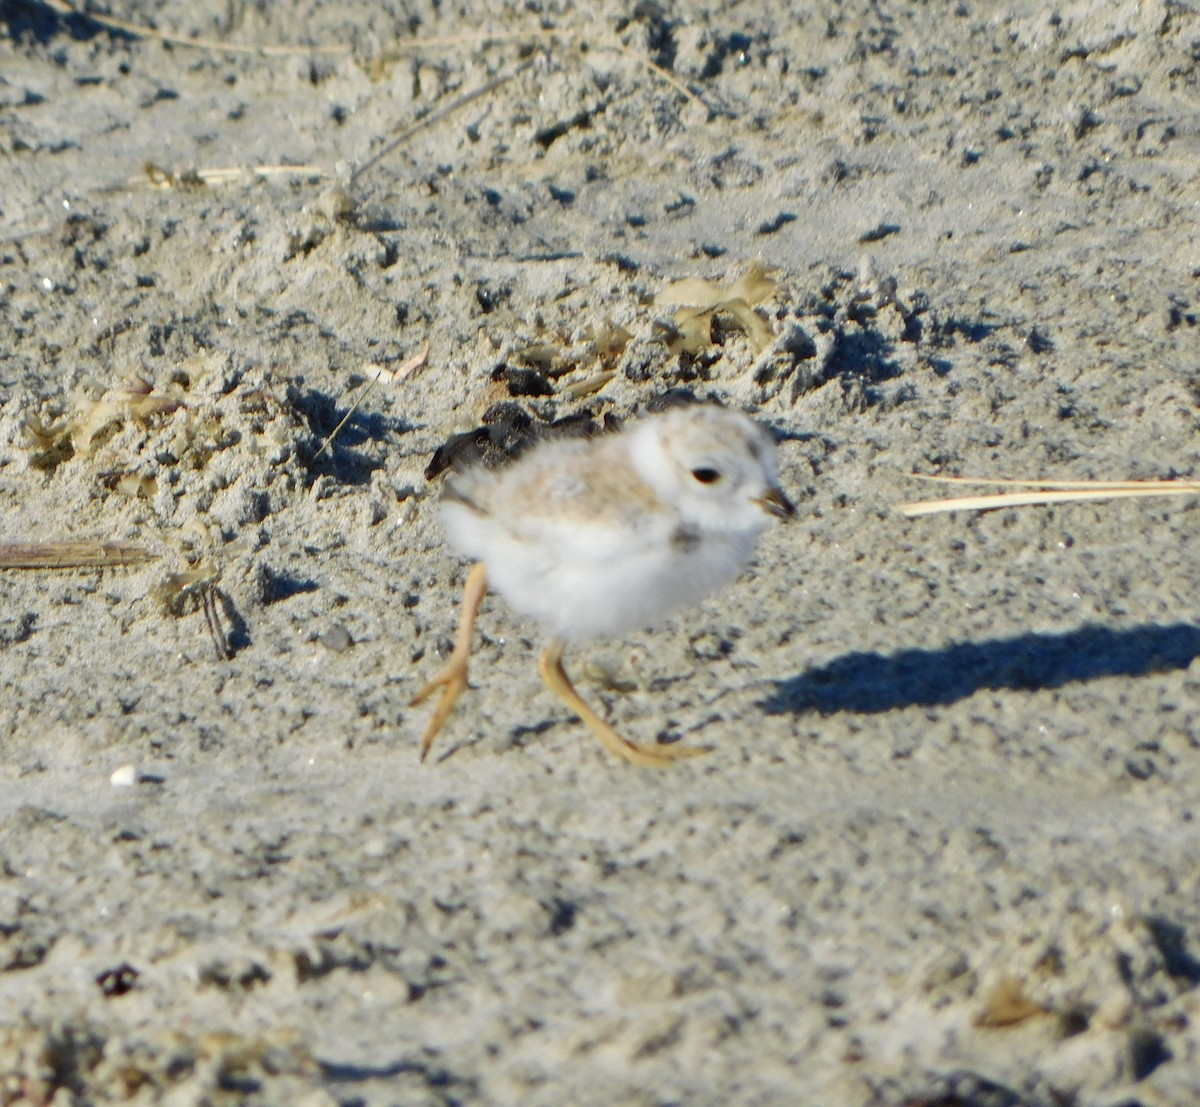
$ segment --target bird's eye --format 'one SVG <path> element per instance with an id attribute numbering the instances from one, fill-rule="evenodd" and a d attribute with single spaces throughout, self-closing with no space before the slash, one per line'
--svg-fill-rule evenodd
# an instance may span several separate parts
<path id="1" fill-rule="evenodd" d="M 721 479 L 721 475 L 719 471 L 710 467 L 699 467 L 691 471 L 691 474 L 699 483 L 708 485 L 716 483 Z"/>

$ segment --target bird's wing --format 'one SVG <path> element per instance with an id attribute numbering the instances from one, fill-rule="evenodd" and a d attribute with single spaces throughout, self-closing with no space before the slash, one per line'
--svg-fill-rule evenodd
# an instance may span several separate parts
<path id="1" fill-rule="evenodd" d="M 527 545 L 541 547 L 554 560 L 603 562 L 619 556 L 629 557 L 661 546 L 678 524 L 676 510 L 662 502 L 648 485 L 636 474 L 619 453 L 594 449 L 587 451 L 565 451 L 561 460 L 548 450 L 508 474 L 492 508 L 492 515 L 504 514 L 503 521 L 515 539 Z"/>

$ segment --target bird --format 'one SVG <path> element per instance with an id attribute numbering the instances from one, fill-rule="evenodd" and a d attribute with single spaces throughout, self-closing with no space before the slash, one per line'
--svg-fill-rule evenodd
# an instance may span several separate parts
<path id="1" fill-rule="evenodd" d="M 422 762 L 467 685 L 471 641 L 478 610 L 490 586 L 516 612 L 537 622 L 548 640 L 537 662 L 546 686 L 583 721 L 609 752 L 634 765 L 660 768 L 709 750 L 678 743 L 639 744 L 625 739 L 583 699 L 562 664 L 567 647 L 651 626 L 670 613 L 695 603 L 737 578 L 751 558 L 757 536 L 772 518 L 792 519 L 796 509 L 780 487 L 775 443 L 769 432 L 748 416 L 708 401 L 671 408 L 591 438 L 555 438 L 539 442 L 504 468 L 474 466 L 448 479 L 439 510 L 449 546 L 474 563 L 467 577 L 455 645 L 444 667 L 418 690 L 410 707 L 441 693 L 419 747 Z"/>

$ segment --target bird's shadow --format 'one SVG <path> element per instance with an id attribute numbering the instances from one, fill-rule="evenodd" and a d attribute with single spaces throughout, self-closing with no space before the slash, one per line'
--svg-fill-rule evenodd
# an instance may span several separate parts
<path id="1" fill-rule="evenodd" d="M 879 713 L 902 707 L 948 705 L 984 689 L 1041 690 L 1117 675 L 1136 676 L 1187 668 L 1200 654 L 1200 627 L 1186 623 L 1116 629 L 1091 625 L 1063 633 L 1031 633 L 973 643 L 961 643 L 933 649 L 909 649 L 888 655 L 876 652 L 847 654 L 824 665 L 782 680 L 761 705 L 767 713 L 840 712 Z"/>

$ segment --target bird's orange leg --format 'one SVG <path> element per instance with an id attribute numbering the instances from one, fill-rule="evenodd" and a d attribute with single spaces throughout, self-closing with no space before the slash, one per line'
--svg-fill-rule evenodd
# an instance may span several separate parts
<path id="1" fill-rule="evenodd" d="M 632 743 L 623 738 L 586 703 L 575 689 L 562 663 L 564 644 L 555 640 L 539 656 L 538 667 L 542 679 L 554 694 L 580 718 L 611 753 L 635 765 L 650 767 L 665 767 L 679 759 L 695 757 L 710 751 L 706 748 L 673 744 L 669 745 L 643 746 Z"/>
<path id="2" fill-rule="evenodd" d="M 439 689 L 441 693 L 434 713 L 421 740 L 420 759 L 424 761 L 435 738 L 451 712 L 458 698 L 467 687 L 469 658 L 474 625 L 482 601 L 487 590 L 487 572 L 484 563 L 478 563 L 470 570 L 465 587 L 458 631 L 452 652 L 445 666 L 421 688 L 411 700 L 409 706 L 417 706 Z"/>

